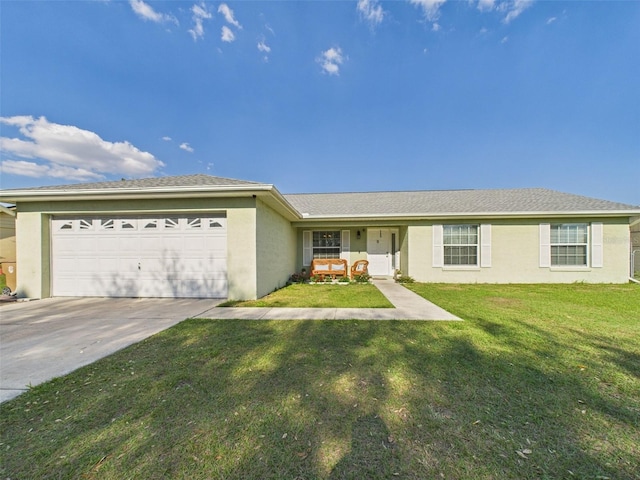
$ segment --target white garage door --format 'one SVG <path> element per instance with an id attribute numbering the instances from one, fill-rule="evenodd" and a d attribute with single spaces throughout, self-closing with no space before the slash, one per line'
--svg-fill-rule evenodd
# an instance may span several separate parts
<path id="1" fill-rule="evenodd" d="M 54 296 L 162 297 L 174 297 L 225 298 L 227 294 L 227 224 L 225 216 L 176 216 L 169 215 L 150 217 L 57 217 L 52 220 L 52 292 Z"/>

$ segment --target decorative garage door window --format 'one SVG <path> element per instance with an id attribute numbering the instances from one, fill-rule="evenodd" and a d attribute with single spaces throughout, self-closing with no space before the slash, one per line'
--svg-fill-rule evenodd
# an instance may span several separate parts
<path id="1" fill-rule="evenodd" d="M 214 216 L 215 217 L 173 217 L 151 218 L 110 218 L 104 217 L 88 218 L 88 217 L 69 219 L 56 219 L 54 229 L 61 232 L 100 231 L 114 231 L 127 230 L 146 231 L 150 230 L 157 231 L 169 230 L 178 231 L 203 230 L 217 230 L 224 229 L 226 225 L 226 218 Z"/>

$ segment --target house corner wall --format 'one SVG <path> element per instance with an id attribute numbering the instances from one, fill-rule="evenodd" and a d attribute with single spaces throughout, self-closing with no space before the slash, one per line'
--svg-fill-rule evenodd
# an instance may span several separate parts
<path id="1" fill-rule="evenodd" d="M 256 294 L 258 298 L 286 285 L 290 275 L 296 271 L 296 255 L 297 249 L 296 232 L 291 223 L 274 210 L 259 200 L 256 205 L 256 252 L 257 286 Z"/>
<path id="2" fill-rule="evenodd" d="M 233 300 L 257 299 L 256 236 L 256 210 L 254 205 L 241 208 L 230 208 L 227 212 L 227 223 L 228 227 L 227 248 L 228 290 L 228 299 Z"/>
<path id="3" fill-rule="evenodd" d="M 16 253 L 17 269 L 16 267 L 17 281 L 16 291 L 19 297 L 39 299 L 50 297 L 50 227 L 49 216 L 38 212 L 19 212 L 16 217 L 16 242 L 19 247 Z"/>

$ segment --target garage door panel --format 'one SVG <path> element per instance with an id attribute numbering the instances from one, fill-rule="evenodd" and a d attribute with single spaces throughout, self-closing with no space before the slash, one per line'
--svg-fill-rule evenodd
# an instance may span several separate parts
<path id="1" fill-rule="evenodd" d="M 131 217 L 60 219 L 52 219 L 52 269 L 53 295 L 58 296 L 171 297 L 202 297 L 221 298 L 227 296 L 226 228 L 208 226 L 215 219 L 203 217 L 198 221 L 193 216 L 185 217 L 172 216 L 170 223 L 165 218 L 153 219 L 139 219 Z M 226 218 L 216 218 L 215 223 L 226 226 Z"/>
<path id="2" fill-rule="evenodd" d="M 184 240 L 182 236 L 176 235 L 172 235 L 166 237 L 162 239 L 162 248 L 167 251 L 176 251 L 178 252 L 184 250 L 185 246 L 184 245 Z"/>

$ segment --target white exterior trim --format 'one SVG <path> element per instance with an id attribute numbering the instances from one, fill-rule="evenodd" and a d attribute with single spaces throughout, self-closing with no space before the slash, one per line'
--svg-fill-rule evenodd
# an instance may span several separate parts
<path id="1" fill-rule="evenodd" d="M 340 258 L 348 261 L 349 263 L 350 249 L 350 230 L 342 230 L 341 235 L 341 249 Z"/>
<path id="2" fill-rule="evenodd" d="M 590 244 L 591 252 L 591 267 L 596 268 L 602 268 L 604 265 L 604 256 L 603 233 L 603 222 L 593 222 L 591 225 L 591 246 Z"/>
<path id="3" fill-rule="evenodd" d="M 480 247 L 479 251 L 480 255 L 480 267 L 485 268 L 491 267 L 491 224 L 480 224 Z"/>
<path id="4" fill-rule="evenodd" d="M 432 266 L 436 268 L 440 268 L 444 266 L 444 257 L 443 234 L 443 225 L 439 224 L 432 226 L 432 247 Z"/>
<path id="5" fill-rule="evenodd" d="M 312 262 L 313 258 L 313 238 L 312 231 L 303 231 L 303 266 L 310 266 Z"/>
<path id="6" fill-rule="evenodd" d="M 551 251 L 550 228 L 550 223 L 543 223 L 539 225 L 539 266 L 542 268 L 549 268 L 551 265 Z"/>

